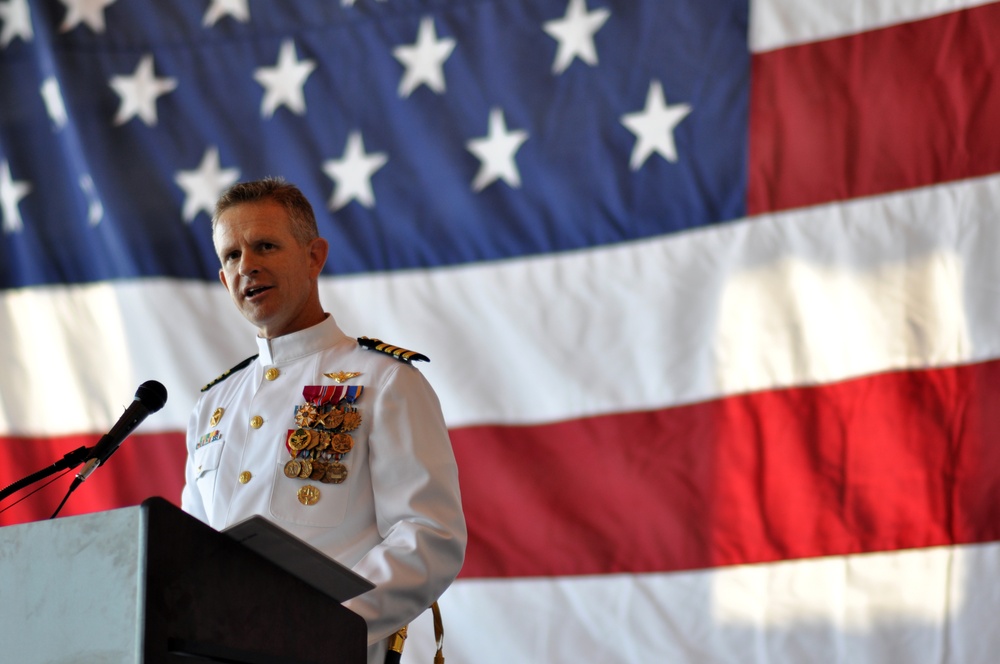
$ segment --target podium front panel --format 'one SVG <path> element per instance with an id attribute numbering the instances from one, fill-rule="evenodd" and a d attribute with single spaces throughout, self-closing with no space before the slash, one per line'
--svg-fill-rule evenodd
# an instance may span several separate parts
<path id="1" fill-rule="evenodd" d="M 361 618 L 304 581 L 294 577 L 237 542 L 190 517 L 163 499 L 149 499 L 142 506 L 0 528 L 0 649 L 4 661 L 32 664 L 215 662 L 253 664 L 363 664 L 366 660 L 366 625 Z"/>
<path id="2" fill-rule="evenodd" d="M 140 662 L 141 603 L 143 567 L 140 510 L 136 508 L 0 528 L 0 649 L 4 661 L 24 663 L 101 662 Z"/>

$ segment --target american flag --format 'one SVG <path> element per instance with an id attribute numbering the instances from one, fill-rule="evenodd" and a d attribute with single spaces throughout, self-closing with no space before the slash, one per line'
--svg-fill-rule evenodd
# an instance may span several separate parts
<path id="1" fill-rule="evenodd" d="M 255 351 L 253 336 L 218 281 L 208 219 L 217 194 L 236 181 L 281 174 L 310 197 L 332 252 L 320 285 L 324 304 L 347 333 L 379 338 L 429 355 L 423 370 L 441 397 L 459 464 L 470 539 L 466 566 L 441 601 L 449 662 L 818 662 L 885 663 L 994 662 L 1000 641 L 990 619 L 1000 608 L 992 583 L 1000 564 L 1000 4 L 967 0 L 674 0 L 185 0 L 0 0 L 0 484 L 8 484 L 99 438 L 117 419 L 139 383 L 156 378 L 170 398 L 72 497 L 61 517 L 136 504 L 152 494 L 179 502 L 187 416 L 202 385 Z M 0 525 L 48 518 L 71 481 L 66 475 L 19 501 L 5 500 Z M 403 661 L 428 661 L 433 648 L 429 615 L 413 624 Z"/>

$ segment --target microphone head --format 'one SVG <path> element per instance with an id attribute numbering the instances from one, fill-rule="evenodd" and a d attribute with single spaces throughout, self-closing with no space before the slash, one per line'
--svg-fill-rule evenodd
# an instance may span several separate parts
<path id="1" fill-rule="evenodd" d="M 160 410 L 164 405 L 167 399 L 167 389 L 159 382 L 152 379 L 141 384 L 137 389 L 135 396 L 135 400 L 139 401 L 150 413 Z"/>

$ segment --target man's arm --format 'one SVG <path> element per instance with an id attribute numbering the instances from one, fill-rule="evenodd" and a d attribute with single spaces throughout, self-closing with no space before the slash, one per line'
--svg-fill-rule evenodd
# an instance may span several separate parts
<path id="1" fill-rule="evenodd" d="M 456 463 L 438 399 L 427 381 L 414 367 L 401 364 L 388 372 L 376 391 L 375 418 L 369 436 L 369 455 L 378 531 L 384 539 L 354 566 L 354 570 L 377 585 L 375 589 L 344 604 L 368 621 L 369 644 L 382 640 L 426 610 L 455 579 L 464 561 L 467 533 L 462 509 Z"/>

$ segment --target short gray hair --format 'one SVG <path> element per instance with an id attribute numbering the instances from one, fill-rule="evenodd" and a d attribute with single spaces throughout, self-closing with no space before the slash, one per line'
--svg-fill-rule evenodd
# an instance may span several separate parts
<path id="1" fill-rule="evenodd" d="M 302 245 L 306 245 L 319 236 L 317 224 L 312 206 L 302 192 L 294 185 L 279 177 L 266 177 L 260 180 L 237 183 L 222 194 L 216 203 L 212 221 L 213 238 L 219 217 L 227 210 L 243 203 L 272 200 L 284 208 L 291 222 L 291 233 Z"/>

